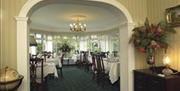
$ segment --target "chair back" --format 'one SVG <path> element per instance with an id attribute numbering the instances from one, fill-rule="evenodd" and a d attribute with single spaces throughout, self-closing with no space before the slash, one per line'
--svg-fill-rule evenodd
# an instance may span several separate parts
<path id="1" fill-rule="evenodd" d="M 93 54 L 91 54 L 92 60 L 92 70 L 94 71 L 96 68 L 96 64 L 95 61 L 96 63 L 95 59 L 95 55 Z"/>
<path id="2" fill-rule="evenodd" d="M 84 57 L 83 59 L 84 55 L 84 51 L 81 51 L 80 54 L 80 62 L 84 62 L 83 61 Z"/>
<path id="3" fill-rule="evenodd" d="M 60 58 L 60 61 L 63 66 L 64 58 L 65 54 L 63 52 Z"/>
<path id="4" fill-rule="evenodd" d="M 96 54 L 95 57 L 95 66 L 98 73 L 102 73 L 105 72 L 104 65 L 104 61 L 103 63 L 102 56 L 100 54 Z"/>
<path id="5" fill-rule="evenodd" d="M 44 74 L 43 69 L 43 59 L 41 58 L 35 57 L 31 57 L 30 60 L 30 76 L 33 82 L 36 82 L 37 75 L 36 74 L 36 70 L 40 63 L 41 69 L 41 82 L 42 84 L 44 75 L 43 72 Z"/>
<path id="6" fill-rule="evenodd" d="M 83 62 L 88 63 L 89 63 L 88 56 L 88 52 L 84 52 L 83 55 Z"/>

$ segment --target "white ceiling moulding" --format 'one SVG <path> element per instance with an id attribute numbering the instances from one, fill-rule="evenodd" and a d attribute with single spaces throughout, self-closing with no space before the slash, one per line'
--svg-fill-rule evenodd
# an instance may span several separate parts
<path id="1" fill-rule="evenodd" d="M 59 29 L 51 28 L 45 28 L 33 27 L 29 27 L 32 29 L 39 30 L 47 32 L 47 31 L 52 32 L 61 32 L 72 33 L 74 32 L 69 30 L 71 29 L 63 28 Z M 82 31 L 84 32 L 87 33 L 90 32 L 88 33 L 93 32 L 102 32 L 110 30 L 115 29 L 119 27 L 118 23 L 117 25 L 114 26 L 114 25 L 104 28 L 103 27 L 98 29 L 94 28 L 89 29 L 88 27 L 86 31 Z M 120 25 L 121 25 L 121 24 L 120 23 Z"/>
<path id="2" fill-rule="evenodd" d="M 82 0 L 82 2 L 91 1 L 99 3 L 105 3 L 113 6 L 120 10 L 124 15 L 124 19 L 127 20 L 128 24 L 122 30 L 120 29 L 121 34 L 122 32 L 122 36 L 120 42 L 120 50 L 125 50 L 121 52 L 123 53 L 119 53 L 123 56 L 120 57 L 121 62 L 120 67 L 121 67 L 120 72 L 121 79 L 120 82 L 121 85 L 120 90 L 123 91 L 133 91 L 133 76 L 132 72 L 135 67 L 134 66 L 134 48 L 127 42 L 129 39 L 131 32 L 133 28 L 133 20 L 129 12 L 128 11 L 119 1 L 115 0 Z M 17 25 L 17 66 L 18 72 L 24 76 L 23 82 L 18 90 L 19 91 L 30 91 L 30 82 L 29 73 L 29 69 L 28 46 L 29 48 L 28 41 L 28 35 L 29 31 L 28 21 L 23 21 L 20 19 L 16 19 Z M 28 14 L 31 10 L 32 8 L 41 3 L 45 3 L 49 1 L 53 2 L 55 0 L 28 0 L 21 9 L 19 15 L 16 17 L 23 18 L 27 18 L 29 17 Z M 122 68 L 123 67 L 125 68 Z"/>
<path id="3" fill-rule="evenodd" d="M 51 33 L 61 34 L 59 33 L 64 33 L 69 34 L 67 33 L 71 34 L 76 34 L 81 33 L 79 34 L 87 33 L 89 34 L 94 33 L 99 33 L 106 32 L 104 33 L 109 32 L 107 33 L 115 31 L 119 29 L 119 25 L 118 27 L 116 27 L 108 29 L 96 30 L 98 31 L 95 30 L 90 32 L 86 31 L 80 32 L 72 32 L 69 30 L 60 31 L 56 30 L 50 29 L 45 30 L 36 28 L 30 28 L 30 32 L 37 32 L 48 33 L 52 34 Z M 71 32 L 69 32 L 69 31 L 70 31 Z M 67 31 L 68 31 L 68 32 L 67 32 Z"/>
<path id="4" fill-rule="evenodd" d="M 30 29 L 30 33 L 37 33 L 49 35 L 61 35 L 59 36 L 63 35 L 61 36 L 66 35 L 70 36 L 77 35 L 81 35 L 79 36 L 84 35 L 82 36 L 86 35 L 84 36 L 89 35 L 110 35 L 119 33 L 119 28 L 116 28 L 114 29 L 102 31 L 92 32 L 56 32 L 44 31 L 36 29 Z"/>
<path id="5" fill-rule="evenodd" d="M 136 26 L 137 24 L 133 22 L 123 22 L 119 24 L 119 27 L 123 27 L 127 25 Z"/>

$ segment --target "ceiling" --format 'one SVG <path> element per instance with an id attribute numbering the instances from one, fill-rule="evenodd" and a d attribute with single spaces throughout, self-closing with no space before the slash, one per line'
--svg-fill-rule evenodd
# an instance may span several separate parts
<path id="1" fill-rule="evenodd" d="M 123 14 L 121 11 L 114 7 L 110 5 L 103 3 L 94 2 L 86 1 L 73 1 L 67 0 L 69 1 L 56 3 L 46 4 L 46 5 L 35 10 L 32 14 L 30 18 L 31 21 L 30 25 L 30 29 L 32 30 L 36 30 L 54 32 L 71 32 L 69 28 L 69 24 L 73 22 L 72 16 L 77 15 L 82 15 L 86 17 L 81 21 L 84 23 L 86 23 L 87 27 L 87 31 L 85 32 L 92 32 L 110 30 L 118 27 L 120 23 L 126 21 Z"/>

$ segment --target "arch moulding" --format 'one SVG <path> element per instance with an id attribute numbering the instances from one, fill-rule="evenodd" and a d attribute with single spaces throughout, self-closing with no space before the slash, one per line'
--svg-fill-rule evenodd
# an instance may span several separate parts
<path id="1" fill-rule="evenodd" d="M 121 61 L 120 66 L 120 74 L 121 78 L 120 82 L 121 86 L 120 87 L 121 91 L 133 91 L 133 76 L 132 71 L 135 67 L 134 62 L 134 50 L 133 46 L 128 43 L 129 37 L 130 37 L 132 32 L 130 31 L 134 28 L 134 24 L 131 16 L 127 9 L 118 1 L 116 0 L 86 0 L 89 1 L 100 2 L 104 3 L 109 4 L 117 8 L 124 13 L 127 23 L 123 24 L 120 25 L 120 36 L 123 38 L 120 38 L 120 56 L 121 54 L 120 61 Z M 49 0 L 28 0 L 21 9 L 20 12 L 17 17 L 15 17 L 17 24 L 17 64 L 17 68 L 18 72 L 24 76 L 23 82 L 18 90 L 19 91 L 30 91 L 30 87 L 29 66 L 29 58 L 28 47 L 29 49 L 28 34 L 29 30 L 28 25 L 28 14 L 29 12 L 32 8 L 33 7 L 39 3 L 44 2 Z"/>

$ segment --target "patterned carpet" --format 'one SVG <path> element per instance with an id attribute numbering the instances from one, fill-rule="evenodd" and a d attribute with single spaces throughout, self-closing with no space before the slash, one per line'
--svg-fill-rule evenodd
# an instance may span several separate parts
<path id="1" fill-rule="evenodd" d="M 76 67 L 71 66 L 65 67 L 63 69 L 63 76 L 65 77 L 57 79 L 53 79 L 50 77 L 47 78 L 46 90 L 49 91 L 120 91 L 119 89 L 119 85 L 120 84 L 116 83 L 113 85 L 111 85 L 111 84 L 107 82 L 104 86 L 100 85 L 97 84 L 95 80 L 92 80 L 92 73 L 90 72 L 85 71 L 82 69 Z"/>

